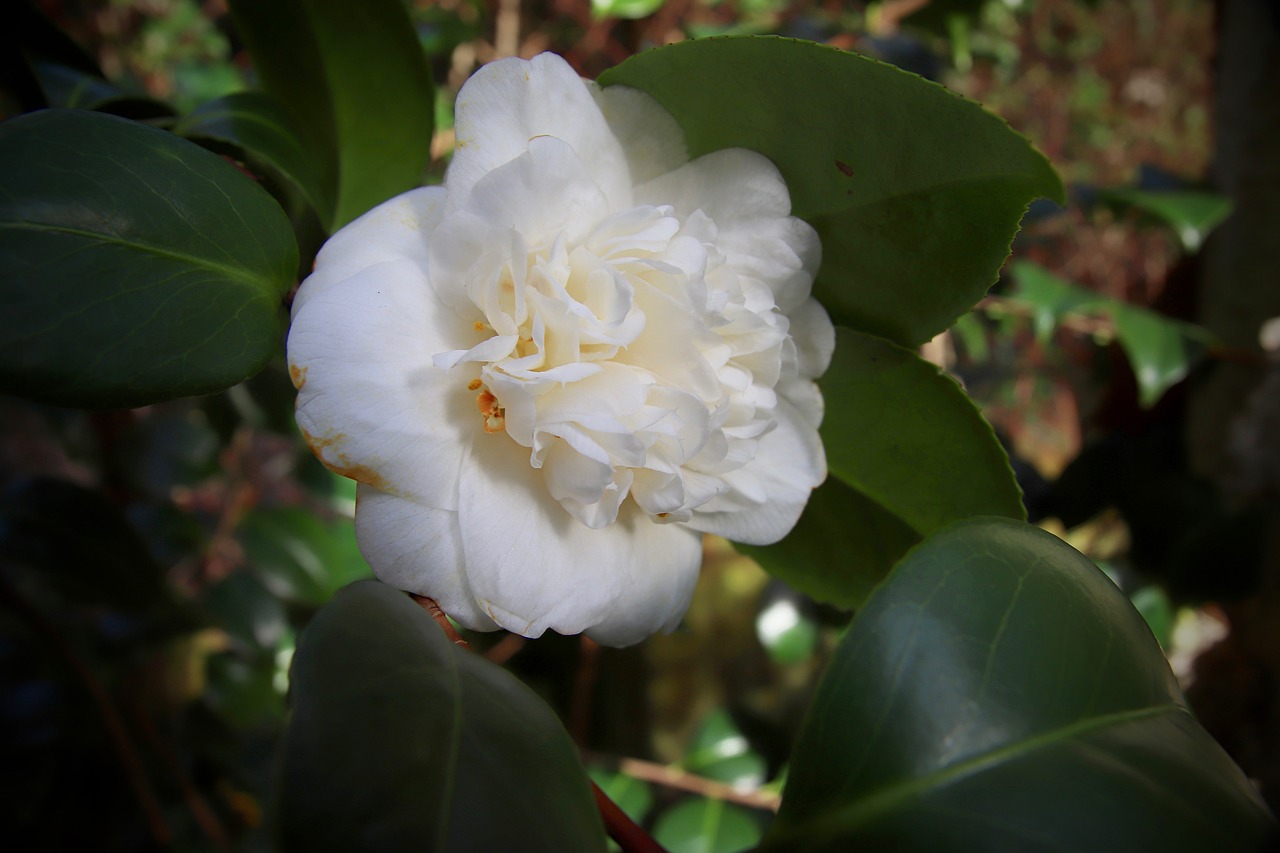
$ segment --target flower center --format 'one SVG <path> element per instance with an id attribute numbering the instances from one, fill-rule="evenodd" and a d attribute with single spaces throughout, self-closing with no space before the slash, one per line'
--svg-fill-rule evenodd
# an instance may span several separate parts
<path id="1" fill-rule="evenodd" d="M 715 247 L 716 225 L 701 212 L 679 221 L 667 207 L 636 207 L 600 222 L 575 244 L 562 232 L 529 246 L 522 235 L 512 233 L 512 252 L 491 267 L 492 273 L 467 282 L 467 293 L 486 318 L 474 326 L 491 334 L 471 350 L 437 355 L 437 364 L 480 362 L 480 377 L 470 383 L 485 433 L 502 433 L 530 450 L 530 465 L 542 471 L 548 490 L 568 512 L 592 528 L 612 524 L 624 499 L 632 499 L 656 522 L 688 521 L 692 511 L 730 488 L 722 478 L 754 457 L 758 439 L 774 427 L 775 394 L 789 327 L 766 285 L 733 272 Z"/>

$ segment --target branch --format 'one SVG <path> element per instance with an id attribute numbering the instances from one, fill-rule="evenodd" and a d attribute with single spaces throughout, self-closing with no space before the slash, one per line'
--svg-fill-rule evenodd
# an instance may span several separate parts
<path id="1" fill-rule="evenodd" d="M 615 765 L 618 772 L 636 779 L 758 809 L 764 809 L 776 812 L 780 806 L 781 794 L 762 790 L 742 791 L 730 785 L 690 773 L 677 767 L 626 757 L 615 759 L 599 755 L 600 762 Z"/>

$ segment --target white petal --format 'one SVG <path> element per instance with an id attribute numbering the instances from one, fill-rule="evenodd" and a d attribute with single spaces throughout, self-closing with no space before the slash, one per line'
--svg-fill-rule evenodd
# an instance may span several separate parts
<path id="1" fill-rule="evenodd" d="M 689 160 L 682 130 L 673 117 L 654 99 L 645 92 L 625 86 L 600 87 L 590 82 L 589 87 L 614 134 L 621 142 L 624 148 L 633 184 L 641 183 L 673 170 Z"/>
<path id="2" fill-rule="evenodd" d="M 671 205 L 682 220 L 701 209 L 720 226 L 737 220 L 789 216 L 791 208 L 788 189 L 775 165 L 761 154 L 742 148 L 716 150 L 670 172 L 637 186 L 635 192 L 636 204 Z"/>
<path id="3" fill-rule="evenodd" d="M 585 83 L 562 58 L 546 52 L 529 61 L 512 58 L 489 63 L 478 70 L 461 89 L 456 102 L 455 151 L 445 180 L 450 192 L 450 210 L 466 203 L 475 184 L 491 171 L 522 154 L 534 137 L 547 136 L 566 141 L 586 163 L 592 177 L 605 193 L 615 210 L 632 205 L 626 157 Z"/>
<path id="4" fill-rule="evenodd" d="M 501 435 L 478 437 L 462 471 L 459 517 L 470 584 L 482 608 L 503 628 L 534 638 L 549 629 L 562 634 L 586 633 L 608 645 L 629 645 L 656 631 L 673 629 L 687 608 L 701 561 L 701 537 L 680 524 L 656 525 L 631 501 L 624 502 L 614 525 L 593 530 L 568 514 L 547 492 L 540 473 L 530 468 L 525 450 Z"/>
<path id="5" fill-rule="evenodd" d="M 793 528 L 812 492 L 826 478 L 826 463 L 822 443 L 815 428 L 784 399 L 778 402 L 776 428 L 761 438 L 755 458 L 740 469 L 721 475 L 731 487 L 731 491 L 713 498 L 695 512 L 688 524 L 692 528 L 740 542 L 757 545 L 771 544 L 784 537 Z"/>
<path id="6" fill-rule="evenodd" d="M 497 627 L 475 602 L 465 572 L 457 512 L 438 509 L 385 493 L 361 484 L 357 492 L 356 533 L 362 554 L 378 578 L 389 585 L 434 599 L 446 613 L 466 627 L 476 630 L 493 630 Z"/>
<path id="7" fill-rule="evenodd" d="M 810 298 L 789 313 L 790 333 L 796 346 L 798 376 L 813 379 L 822 376 L 829 366 L 835 348 L 835 331 L 827 313 L 820 303 Z"/>
<path id="8" fill-rule="evenodd" d="M 444 187 L 423 187 L 399 195 L 377 206 L 342 228 L 327 241 L 317 255 L 313 274 L 309 276 L 295 297 L 292 308 L 294 315 L 311 299 L 359 271 L 374 265 L 391 261 L 406 260 L 418 267 L 425 279 L 429 238 L 443 216 L 445 193 Z"/>
<path id="9" fill-rule="evenodd" d="M 298 389 L 296 418 L 305 438 L 323 462 L 337 472 L 392 494 L 420 499 L 444 509 L 455 509 L 460 449 L 471 431 L 481 427 L 474 394 L 466 386 L 479 372 L 475 366 L 448 371 L 432 366 L 435 352 L 473 347 L 479 334 L 441 304 L 411 262 L 401 261 L 371 267 L 321 291 L 296 310 L 288 340 L 290 372 Z"/>

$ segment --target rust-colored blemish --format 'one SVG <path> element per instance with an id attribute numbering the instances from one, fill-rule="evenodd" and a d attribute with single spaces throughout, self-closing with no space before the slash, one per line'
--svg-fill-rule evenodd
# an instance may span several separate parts
<path id="1" fill-rule="evenodd" d="M 306 381 L 307 369 L 306 367 L 290 363 L 288 368 L 291 380 L 296 390 L 301 391 Z"/>
<path id="2" fill-rule="evenodd" d="M 853 171 L 852 167 L 840 160 L 835 160 L 835 165 L 838 170 L 847 177 L 853 177 Z"/>
<path id="3" fill-rule="evenodd" d="M 312 434 L 300 426 L 300 431 L 304 439 L 314 454 L 325 467 L 337 474 L 370 486 L 378 490 L 394 494 L 395 490 L 382 474 L 367 465 L 352 463 L 339 448 L 349 439 L 346 433 L 337 433 L 321 437 Z"/>
<path id="4" fill-rule="evenodd" d="M 487 389 L 477 396 L 477 408 L 484 419 L 484 429 L 488 434 L 505 431 L 505 409 L 499 405 L 495 396 Z"/>

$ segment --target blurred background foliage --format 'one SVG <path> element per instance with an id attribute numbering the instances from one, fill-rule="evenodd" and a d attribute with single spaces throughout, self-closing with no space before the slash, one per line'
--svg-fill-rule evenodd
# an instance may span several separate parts
<path id="1" fill-rule="evenodd" d="M 1003 116 L 1047 154 L 1073 188 L 1068 206 L 1033 205 L 1004 276 L 981 305 L 923 350 L 963 382 L 1010 448 L 1031 517 L 1100 563 L 1146 616 L 1205 723 L 1276 804 L 1280 762 L 1275 637 L 1257 629 L 1274 612 L 1275 548 L 1274 361 L 1257 342 L 1260 325 L 1280 310 L 1273 295 L 1239 297 L 1238 320 L 1225 323 L 1204 290 L 1212 275 L 1203 261 L 1234 202 L 1215 161 L 1215 56 L 1221 69 L 1226 4 L 1194 0 L 884 0 L 878 3 L 831 0 L 413 0 L 408 6 L 440 87 L 428 181 L 442 176 L 451 146 L 451 100 L 473 69 L 494 58 L 556 50 L 589 77 L 650 46 L 718 34 L 779 33 L 857 50 L 936 80 Z M 77 412 L 0 397 L 0 714 L 4 822 L 18 849 L 271 849 L 264 817 L 296 636 L 336 589 L 368 573 L 353 538 L 354 487 L 318 465 L 292 427 L 293 390 L 281 355 L 259 376 L 223 393 L 127 411 Z M 707 540 L 705 569 L 685 625 L 634 649 L 606 650 L 579 638 L 474 636 L 475 647 L 514 671 L 559 711 L 602 787 L 672 851 L 736 851 L 756 843 L 777 806 L 790 749 L 817 676 L 850 615 L 806 600 L 720 540 Z M 48 103 L 96 108 L 164 123 L 250 84 L 254 75 L 223 0 L 42 0 L 35 4 L 111 82 L 28 59 Z M 1205 392 L 1225 371 L 1238 371 L 1234 397 Z M 0 111 L 19 112 L 17 88 L 7 76 Z"/>

